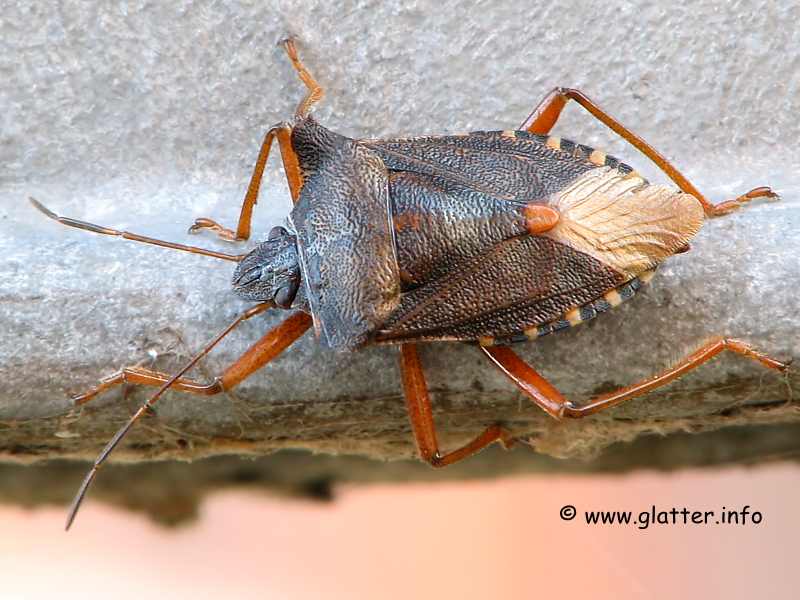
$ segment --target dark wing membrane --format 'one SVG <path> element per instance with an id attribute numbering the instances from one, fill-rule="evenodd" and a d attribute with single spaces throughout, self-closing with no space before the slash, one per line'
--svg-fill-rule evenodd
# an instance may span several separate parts
<path id="1" fill-rule="evenodd" d="M 483 252 L 497 242 L 526 233 L 523 205 L 500 200 L 444 178 L 417 173 L 391 171 L 389 178 L 389 192 L 391 198 L 397 257 L 404 284 L 408 286 L 417 286 L 446 275 L 460 264 Z"/>
<path id="2" fill-rule="evenodd" d="M 517 131 L 494 131 L 459 135 L 387 140 L 362 140 L 358 142 L 378 155 L 388 169 L 397 252 L 404 284 L 408 287 L 423 285 L 432 279 L 446 276 L 449 271 L 500 241 L 526 233 L 523 209 L 526 204 L 552 202 L 555 193 L 598 166 L 588 159 L 593 149 L 561 140 L 557 148 L 545 137 Z"/>
<path id="3" fill-rule="evenodd" d="M 495 131 L 491 132 L 475 132 L 463 135 L 381 140 L 361 140 L 357 143 L 367 146 L 379 156 L 389 170 L 417 173 L 444 179 L 487 196 L 512 202 L 525 203 L 544 199 L 563 188 L 582 174 L 598 166 L 587 159 L 589 148 L 568 143 L 570 150 L 552 148 L 546 144 L 547 137 L 520 131 Z"/>
<path id="4" fill-rule="evenodd" d="M 389 170 L 395 233 L 401 272 L 415 285 L 401 295 L 400 305 L 372 337 L 377 343 L 409 340 L 473 340 L 483 337 L 502 337 L 558 319 L 569 310 L 593 300 L 624 281 L 624 276 L 597 260 L 552 238 L 527 235 L 521 210 L 524 204 L 550 202 L 560 191 L 599 165 L 588 160 L 589 150 L 569 142 L 567 151 L 549 146 L 546 137 L 522 132 L 478 132 L 467 135 L 391 140 L 361 141 L 377 154 Z"/>
<path id="5" fill-rule="evenodd" d="M 556 320 L 572 308 L 588 303 L 624 282 L 624 276 L 589 256 L 549 238 L 523 235 L 501 241 L 443 277 L 403 294 L 399 307 L 375 335 L 375 342 L 394 342 L 418 340 L 474 340 L 484 337 L 501 337 Z"/>

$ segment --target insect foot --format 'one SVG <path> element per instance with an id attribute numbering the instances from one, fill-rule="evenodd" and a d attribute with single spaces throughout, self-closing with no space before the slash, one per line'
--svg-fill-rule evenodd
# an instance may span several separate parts
<path id="1" fill-rule="evenodd" d="M 193 225 L 189 227 L 188 232 L 190 234 L 195 234 L 204 229 L 208 229 L 215 232 L 220 239 L 231 242 L 237 242 L 246 241 L 243 239 L 238 237 L 235 232 L 220 225 L 212 219 L 204 217 L 196 219 Z"/>
<path id="2" fill-rule="evenodd" d="M 745 204 L 756 198 L 765 198 L 778 199 L 779 197 L 770 187 L 762 186 L 753 189 L 743 194 L 732 200 L 722 202 L 714 206 L 712 211 L 708 216 L 713 217 L 722 216 L 738 210 Z"/>

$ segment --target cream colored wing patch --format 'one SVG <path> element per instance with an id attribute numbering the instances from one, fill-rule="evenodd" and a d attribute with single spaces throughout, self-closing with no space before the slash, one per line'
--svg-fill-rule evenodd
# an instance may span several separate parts
<path id="1" fill-rule="evenodd" d="M 550 205 L 559 211 L 561 218 L 555 227 L 543 235 L 553 238 L 593 257 L 631 277 L 653 268 L 686 245 L 702 226 L 704 215 L 702 205 L 695 197 L 664 185 L 650 185 L 634 172 L 624 174 L 610 167 L 599 167 L 585 173 L 568 187 L 553 196 Z"/>

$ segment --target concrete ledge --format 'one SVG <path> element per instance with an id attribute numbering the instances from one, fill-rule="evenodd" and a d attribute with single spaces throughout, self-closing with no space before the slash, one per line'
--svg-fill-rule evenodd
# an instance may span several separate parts
<path id="1" fill-rule="evenodd" d="M 63 214 L 168 239 L 231 250 L 221 242 L 185 236 L 185 228 L 199 215 L 233 224 L 261 136 L 269 125 L 290 116 L 302 90 L 274 42 L 289 32 L 298 35 L 304 59 L 329 93 L 316 115 L 327 126 L 356 138 L 515 128 L 544 94 L 557 84 L 580 88 L 673 160 L 708 197 L 720 201 L 759 185 L 770 185 L 783 195 L 781 203 L 761 203 L 705 227 L 690 252 L 670 261 L 641 296 L 594 322 L 521 348 L 523 355 L 575 401 L 650 375 L 715 335 L 739 336 L 778 358 L 800 357 L 797 290 L 800 240 L 798 74 L 790 48 L 798 9 L 747 2 L 723 9 L 713 3 L 665 7 L 644 3 L 587 5 L 578 1 L 538 6 L 535 15 L 520 15 L 518 2 L 503 1 L 473 9 L 439 2 L 349 4 L 347 9 L 324 2 L 236 4 L 161 3 L 145 0 L 134 7 L 98 2 L 75 3 L 54 11 L 28 2 L 10 2 L 0 26 L 2 88 L 0 92 L 0 376 L 0 458 L 15 463 L 93 456 L 142 399 L 141 391 L 112 392 L 77 411 L 67 398 L 124 365 L 140 364 L 171 371 L 246 306 L 229 293 L 230 265 L 59 228 L 31 209 L 26 198 L 32 194 Z M 657 393 L 581 423 L 555 423 L 525 401 L 472 347 L 443 344 L 422 349 L 444 446 L 457 445 L 491 421 L 502 420 L 544 454 L 586 460 L 586 470 L 597 469 L 613 454 L 620 469 L 647 466 L 649 454 L 613 450 L 617 443 L 684 431 L 664 465 L 700 464 L 709 453 L 723 462 L 793 456 L 797 420 L 798 374 L 785 378 L 728 355 Z M 193 459 L 227 454 L 257 456 L 288 447 L 400 460 L 413 455 L 393 348 L 371 349 L 351 356 L 325 353 L 307 336 L 276 362 L 224 398 L 166 397 L 115 456 L 118 460 Z M 645 160 L 574 107 L 554 133 L 614 153 L 654 180 L 664 180 Z M 246 324 L 196 370 L 198 378 L 218 373 L 278 318 L 270 315 Z M 271 166 L 256 214 L 256 231 L 265 233 L 287 213 L 290 204 L 279 169 Z M 493 452 L 469 462 L 457 473 L 496 474 L 510 461 L 551 460 L 521 449 L 509 455 Z M 399 463 L 375 463 L 390 478 L 405 472 Z"/>
<path id="2" fill-rule="evenodd" d="M 89 458 L 144 398 L 145 390 L 112 390 L 78 410 L 72 407 L 68 395 L 90 388 L 102 377 L 126 365 L 146 365 L 171 373 L 247 305 L 227 292 L 230 264 L 63 228 L 36 215 L 0 243 L 0 250 L 7 258 L 0 269 L 4 281 L 2 377 L 6 384 L 0 398 L 0 420 L 5 424 L 0 451 L 5 458 L 26 461 L 56 457 Z M 736 336 L 777 357 L 799 356 L 794 281 L 800 280 L 800 267 L 790 243 L 800 229 L 795 202 L 764 202 L 706 225 L 690 252 L 671 259 L 648 288 L 633 300 L 592 322 L 518 348 L 566 395 L 579 403 L 598 393 L 649 376 L 714 335 Z M 371 348 L 352 354 L 323 351 L 309 333 L 284 355 L 227 395 L 205 398 L 174 394 L 157 404 L 157 416 L 144 419 L 117 458 L 196 458 L 222 454 L 263 454 L 281 448 L 305 448 L 334 453 L 359 453 L 383 459 L 407 458 L 414 453 L 399 385 L 395 348 Z M 592 456 L 611 443 L 635 439 L 640 433 L 711 430 L 728 425 L 783 423 L 797 421 L 800 412 L 790 399 L 798 384 L 798 375 L 781 376 L 739 356 L 723 356 L 668 387 L 603 414 L 577 422 L 558 423 L 530 404 L 474 347 L 461 344 L 426 345 L 422 352 L 444 442 L 450 446 L 465 440 L 491 421 L 502 420 L 539 450 L 555 456 Z M 195 371 L 200 380 L 218 374 L 281 316 L 274 313 L 245 323 Z M 165 230 L 181 218 L 168 213 L 159 227 L 151 217 L 146 230 Z"/>

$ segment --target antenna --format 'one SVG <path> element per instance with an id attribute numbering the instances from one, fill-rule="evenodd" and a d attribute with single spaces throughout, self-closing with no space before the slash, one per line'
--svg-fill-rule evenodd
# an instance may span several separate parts
<path id="1" fill-rule="evenodd" d="M 74 520 L 89 487 L 98 473 L 100 467 L 133 426 L 139 418 L 147 412 L 163 394 L 172 385 L 189 370 L 219 342 L 240 323 L 274 306 L 274 302 L 266 302 L 255 306 L 240 315 L 165 383 L 137 410 L 124 426 L 120 428 L 100 453 L 84 479 L 71 505 L 67 519 L 65 529 L 69 530 Z"/>
<path id="2" fill-rule="evenodd" d="M 64 225 L 101 234 L 116 236 L 135 241 L 217 258 L 235 262 L 239 262 L 246 256 L 245 254 L 233 255 L 200 248 L 152 238 L 134 233 L 112 229 L 87 222 L 57 215 L 31 196 L 29 199 L 32 205 L 46 216 Z"/>

